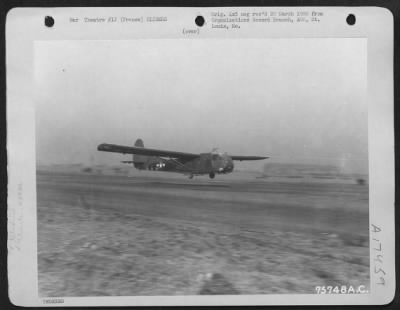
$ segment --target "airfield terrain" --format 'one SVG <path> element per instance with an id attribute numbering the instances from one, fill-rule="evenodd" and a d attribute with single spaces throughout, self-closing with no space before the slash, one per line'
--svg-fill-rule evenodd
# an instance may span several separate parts
<path id="1" fill-rule="evenodd" d="M 38 245 L 39 296 L 180 295 L 211 294 L 247 294 L 314 293 L 317 285 L 363 285 L 369 288 L 368 199 L 368 184 L 357 184 L 354 178 L 345 176 L 341 178 L 318 175 L 306 178 L 301 175 L 273 177 L 251 173 L 237 172 L 211 180 L 206 176 L 189 179 L 185 176 L 158 172 L 113 170 L 42 167 L 37 174 Z"/>

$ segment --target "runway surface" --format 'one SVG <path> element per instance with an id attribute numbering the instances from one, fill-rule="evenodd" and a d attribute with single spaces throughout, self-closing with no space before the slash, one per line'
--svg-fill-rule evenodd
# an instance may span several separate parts
<path id="1" fill-rule="evenodd" d="M 223 176 L 212 180 L 203 177 L 190 180 L 182 176 L 169 178 L 158 173 L 129 176 L 50 172 L 37 173 L 39 288 L 41 296 L 166 295 L 223 294 L 314 293 L 317 285 L 369 285 L 368 210 L 368 186 L 329 182 L 306 182 L 299 180 L 288 182 L 273 182 L 260 179 Z"/>

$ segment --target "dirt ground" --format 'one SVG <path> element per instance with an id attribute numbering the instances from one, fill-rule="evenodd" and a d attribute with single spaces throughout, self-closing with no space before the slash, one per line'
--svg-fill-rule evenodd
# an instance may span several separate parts
<path id="1" fill-rule="evenodd" d="M 339 180 L 310 182 L 302 179 L 291 179 L 287 182 L 244 176 L 218 176 L 214 181 L 204 177 L 190 180 L 182 176 L 170 178 L 157 173 L 136 175 L 107 175 L 94 173 L 49 171 L 38 171 L 37 182 L 39 296 L 112 296 L 227 294 L 315 293 L 315 286 L 328 285 L 369 285 L 368 186 Z"/>

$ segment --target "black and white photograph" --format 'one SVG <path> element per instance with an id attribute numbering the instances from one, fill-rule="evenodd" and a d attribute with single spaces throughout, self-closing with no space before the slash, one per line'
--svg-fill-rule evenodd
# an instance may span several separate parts
<path id="1" fill-rule="evenodd" d="M 272 39 L 268 40 L 223 40 L 117 41 L 73 41 L 37 42 L 35 46 L 35 75 L 38 249 L 39 296 L 90 296 L 235 294 L 310 294 L 329 287 L 367 292 L 369 288 L 368 180 L 368 110 L 365 101 L 366 79 L 366 41 L 362 39 Z"/>
<path id="2" fill-rule="evenodd" d="M 8 19 L 8 100 L 7 104 L 9 179 L 8 211 L 10 299 L 17 305 L 67 306 L 196 305 L 380 304 L 389 302 L 394 290 L 394 211 L 393 108 L 390 34 L 379 32 L 393 23 L 383 8 L 154 8 L 17 9 Z M 29 30 L 19 35 L 22 26 Z"/>

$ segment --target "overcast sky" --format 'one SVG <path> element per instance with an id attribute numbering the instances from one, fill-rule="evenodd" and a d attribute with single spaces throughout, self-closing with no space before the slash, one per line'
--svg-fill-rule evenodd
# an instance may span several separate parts
<path id="1" fill-rule="evenodd" d="M 35 64 L 36 142 L 38 163 L 83 163 L 110 164 L 129 159 L 127 155 L 97 152 L 97 145 L 104 142 L 131 146 L 139 136 L 147 147 L 192 152 L 207 152 L 215 147 L 234 155 L 270 155 L 269 162 L 292 163 L 314 163 L 340 166 L 344 171 L 367 172 L 368 154 L 366 86 L 367 78 L 366 39 L 246 39 L 167 40 L 102 41 L 43 41 L 35 43 Z"/>

